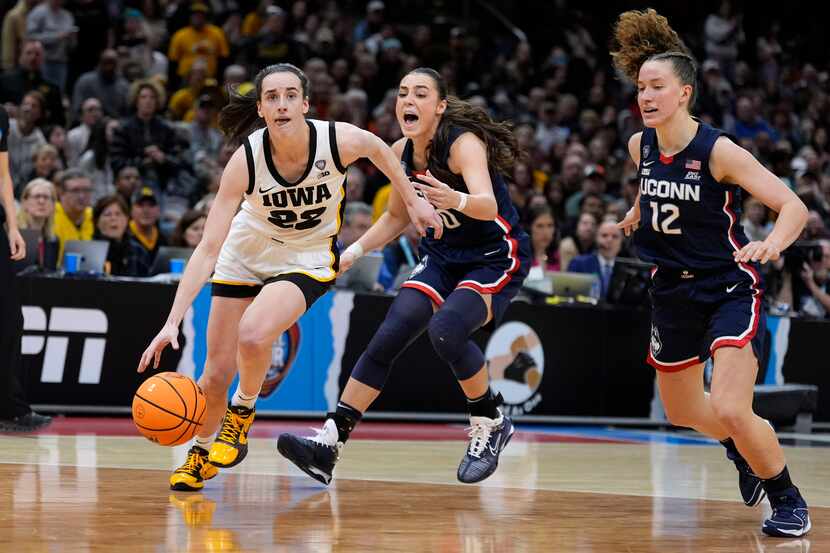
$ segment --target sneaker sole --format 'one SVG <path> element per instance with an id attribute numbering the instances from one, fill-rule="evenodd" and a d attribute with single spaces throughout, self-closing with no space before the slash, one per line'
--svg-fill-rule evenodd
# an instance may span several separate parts
<path id="1" fill-rule="evenodd" d="M 223 464 L 212 460 L 208 460 L 213 466 L 226 469 L 231 468 L 239 464 L 246 458 L 248 450 L 247 445 L 245 445 L 244 449 L 240 449 L 238 454 L 236 458 L 233 462 L 228 464 Z"/>
<path id="2" fill-rule="evenodd" d="M 332 475 L 328 474 L 307 462 L 302 454 L 302 452 L 293 447 L 294 445 L 293 441 L 280 437 L 277 444 L 277 448 L 280 454 L 309 476 L 327 486 L 332 481 Z"/>
<path id="3" fill-rule="evenodd" d="M 481 482 L 488 478 L 494 474 L 498 467 L 498 459 L 494 466 L 493 470 L 486 474 L 475 480 L 462 480 L 459 474 L 457 474 L 457 478 L 459 482 L 467 484 L 472 484 Z M 511 431 L 499 451 L 499 459 L 501 454 L 507 447 L 515 431 L 515 427 L 512 427 Z"/>
<path id="4" fill-rule="evenodd" d="M 808 519 L 806 527 L 801 529 L 785 530 L 764 524 L 762 527 L 762 532 L 771 537 L 789 538 L 802 536 L 808 533 L 811 528 L 811 520 Z"/>

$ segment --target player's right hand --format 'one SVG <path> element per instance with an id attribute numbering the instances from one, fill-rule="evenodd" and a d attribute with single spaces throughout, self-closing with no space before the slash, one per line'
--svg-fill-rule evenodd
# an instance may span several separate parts
<path id="1" fill-rule="evenodd" d="M 158 368 L 161 355 L 167 344 L 171 344 L 174 350 L 179 350 L 178 337 L 178 327 L 167 322 L 147 348 L 142 355 L 136 372 L 142 373 L 153 361 L 153 368 Z"/>
<path id="2" fill-rule="evenodd" d="M 339 268 L 337 276 L 339 276 L 348 271 L 355 261 L 355 258 L 353 254 L 347 250 L 340 255 L 339 261 Z"/>
<path id="3" fill-rule="evenodd" d="M 629 236 L 638 228 L 640 219 L 640 213 L 639 202 L 635 202 L 634 206 L 627 212 L 623 220 L 616 224 L 618 228 L 624 231 L 625 236 Z"/>

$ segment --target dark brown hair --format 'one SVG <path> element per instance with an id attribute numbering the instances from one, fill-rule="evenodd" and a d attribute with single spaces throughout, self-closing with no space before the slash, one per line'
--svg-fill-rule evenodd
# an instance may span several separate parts
<path id="1" fill-rule="evenodd" d="M 185 236 L 186 230 L 196 221 L 201 218 L 207 217 L 207 213 L 201 210 L 192 209 L 184 213 L 179 220 L 171 236 L 170 245 L 177 247 L 191 247 L 186 243 Z"/>
<path id="2" fill-rule="evenodd" d="M 633 10 L 622 13 L 615 24 L 611 52 L 614 66 L 627 78 L 636 84 L 641 66 L 647 61 L 667 60 L 671 62 L 675 74 L 683 85 L 692 85 L 692 93 L 689 103 L 689 110 L 693 106 L 697 93 L 697 64 L 690 52 L 679 36 L 670 26 L 667 19 L 659 14 L 653 9 L 642 11 Z"/>
<path id="3" fill-rule="evenodd" d="M 98 200 L 93 208 L 93 219 L 96 230 L 97 228 L 98 220 L 103 212 L 112 204 L 117 204 L 121 210 L 128 219 L 130 218 L 130 210 L 123 198 L 117 194 L 105 196 Z"/>
<path id="4" fill-rule="evenodd" d="M 512 124 L 494 121 L 484 110 L 449 94 L 446 82 L 436 70 L 424 66 L 412 70 L 409 74 L 422 74 L 431 78 L 434 82 L 440 99 L 447 100 L 447 107 L 442 116 L 428 149 L 427 155 L 428 165 L 438 179 L 457 179 L 445 164 L 438 162 L 442 152 L 446 151 L 451 127 L 459 127 L 476 135 L 486 145 L 488 164 L 498 173 L 509 174 L 517 160 L 522 159 L 524 156 L 512 131 Z"/>
<path id="5" fill-rule="evenodd" d="M 280 63 L 267 66 L 256 74 L 254 81 L 254 88 L 245 94 L 240 94 L 236 88 L 229 89 L 229 103 L 221 110 L 218 120 L 219 126 L 231 143 L 237 143 L 250 132 L 265 126 L 264 120 L 258 116 L 256 104 L 260 99 L 262 91 L 262 84 L 265 78 L 272 74 L 282 72 L 289 72 L 294 74 L 299 78 L 304 99 L 308 99 L 310 95 L 310 86 L 308 78 L 302 70 L 290 63 Z"/>

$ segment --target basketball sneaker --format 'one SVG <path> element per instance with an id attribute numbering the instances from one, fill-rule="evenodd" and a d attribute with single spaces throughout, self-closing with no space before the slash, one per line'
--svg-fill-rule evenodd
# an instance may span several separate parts
<path id="1" fill-rule="evenodd" d="M 812 528 L 807 505 L 796 486 L 792 486 L 779 494 L 770 495 L 769 499 L 772 509 L 772 515 L 764 521 L 762 528 L 763 533 L 775 537 L 797 537 L 806 534 Z"/>
<path id="2" fill-rule="evenodd" d="M 248 444 L 247 435 L 255 417 L 255 408 L 249 408 L 229 404 L 224 417 L 218 436 L 211 447 L 209 455 L 210 463 L 221 468 L 230 468 L 242 462 L 248 453 Z"/>
<path id="3" fill-rule="evenodd" d="M 198 446 L 194 445 L 189 450 L 186 460 L 183 465 L 176 469 L 170 477 L 170 486 L 172 490 L 183 491 L 196 491 L 204 488 L 204 481 L 215 477 L 218 473 L 218 469 L 208 461 L 208 451 Z"/>
<path id="4" fill-rule="evenodd" d="M 502 414 L 499 409 L 499 417 L 495 419 L 471 416 L 469 432 L 470 442 L 465 456 L 460 463 L 457 474 L 458 480 L 464 483 L 474 483 L 482 481 L 494 473 L 497 468 L 500 454 L 508 444 L 514 432 L 514 427 L 510 418 Z"/>
<path id="5" fill-rule="evenodd" d="M 328 418 L 321 429 L 312 428 L 316 434 L 311 437 L 299 437 L 286 433 L 280 435 L 277 446 L 280 453 L 308 475 L 327 486 L 331 481 L 334 467 L 339 458 L 343 443 L 339 441 L 339 434 L 334 420 Z"/>
<path id="6" fill-rule="evenodd" d="M 738 473 L 738 482 L 741 495 L 746 506 L 753 507 L 760 503 L 766 495 L 766 493 L 762 485 L 762 480 L 754 474 L 748 463 L 736 449 L 733 447 L 727 449 L 727 458 L 735 463 Z"/>

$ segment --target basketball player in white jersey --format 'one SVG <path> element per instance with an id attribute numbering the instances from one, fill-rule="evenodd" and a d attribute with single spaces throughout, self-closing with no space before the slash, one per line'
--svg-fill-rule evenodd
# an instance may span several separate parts
<path id="1" fill-rule="evenodd" d="M 156 368 L 163 350 L 169 342 L 178 350 L 178 329 L 183 316 L 206 281 L 212 276 L 212 301 L 208 327 L 208 357 L 199 383 L 207 398 L 206 417 L 184 464 L 171 475 L 170 484 L 173 490 L 197 490 L 218 473 L 217 467 L 231 467 L 241 462 L 247 454 L 247 435 L 254 418 L 254 406 L 271 360 L 272 343 L 300 317 L 333 284 L 338 268 L 336 241 L 345 201 L 344 180 L 347 165 L 364 156 L 386 174 L 403 197 L 410 216 L 423 235 L 429 226 L 440 236 L 442 223 L 432 206 L 416 195 L 395 154 L 378 136 L 349 124 L 307 120 L 309 84 L 304 72 L 290 64 L 277 64 L 265 68 L 255 77 L 255 94 L 241 95 L 234 93 L 220 116 L 220 125 L 231 140 L 243 139 L 224 171 L 217 196 L 208 216 L 203 237 L 187 265 L 166 323 L 142 355 L 137 371 L 142 372 L 152 363 Z M 227 405 L 228 389 L 238 369 L 240 379 L 232 400 Z M 221 418 L 223 424 L 215 441 L 213 436 Z"/>

